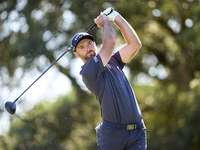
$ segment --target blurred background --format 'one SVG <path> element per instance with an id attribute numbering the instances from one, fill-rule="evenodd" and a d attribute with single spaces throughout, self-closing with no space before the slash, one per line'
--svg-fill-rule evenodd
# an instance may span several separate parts
<path id="1" fill-rule="evenodd" d="M 5 150 L 56 150 L 92 150 L 97 149 L 96 134 L 94 128 L 101 122 L 100 109 L 98 103 L 92 95 L 83 84 L 79 72 L 83 64 L 80 60 L 76 59 L 71 50 L 58 62 L 17 102 L 17 109 L 15 115 L 11 115 L 6 112 L 3 105 L 7 101 L 13 101 L 56 59 L 71 45 L 71 38 L 78 32 L 85 31 L 94 23 L 94 19 L 106 8 L 112 6 L 130 23 L 137 33 L 143 45 L 140 50 L 134 58 L 125 68 L 125 72 L 132 86 L 143 114 L 143 118 L 147 128 L 148 150 L 200 150 L 200 144 L 200 27 L 200 0 L 170 0 L 166 1 L 154 0 L 110 0 L 106 1 L 100 0 L 92 0 L 88 1 L 80 0 L 44 0 L 40 1 L 16 0 L 1 0 L 0 3 L 0 149 Z M 89 33 L 94 35 L 97 45 L 100 46 L 102 39 L 102 29 L 96 28 Z M 115 25 L 112 22 L 117 34 L 117 39 L 116 52 L 124 42 L 122 35 Z"/>

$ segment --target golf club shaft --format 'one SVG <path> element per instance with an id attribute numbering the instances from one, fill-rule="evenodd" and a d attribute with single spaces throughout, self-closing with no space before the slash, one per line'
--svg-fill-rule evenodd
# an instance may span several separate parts
<path id="1" fill-rule="evenodd" d="M 73 48 L 72 44 L 64 53 L 51 64 L 38 78 L 26 89 L 25 89 L 24 93 L 23 91 L 22 93 L 19 97 L 15 99 L 13 103 L 17 102 L 20 97 L 31 87 L 32 87 L 32 85 L 44 75 L 56 62 L 60 59 L 72 48 Z M 94 29 L 97 25 L 95 22 L 86 32 L 87 33 Z M 106 16 L 113 12 L 114 9 L 112 8 L 110 12 L 107 14 L 105 14 Z"/>
<path id="2" fill-rule="evenodd" d="M 38 78 L 26 89 L 25 90 L 19 97 L 15 99 L 13 103 L 17 102 L 20 97 L 31 87 L 32 87 L 33 84 L 35 84 L 35 82 L 41 78 L 52 66 L 66 54 L 73 46 L 71 45 L 64 53 L 51 64 Z M 96 24 L 94 24 L 85 32 L 87 33 L 94 29 L 96 26 Z"/>
<path id="3" fill-rule="evenodd" d="M 17 99 L 14 99 L 16 100 L 12 103 L 15 103 L 27 90 L 39 79 L 50 69 L 53 65 L 67 53 L 73 46 L 71 45 L 64 53 L 51 64 L 39 77 L 26 89 Z"/>
<path id="4" fill-rule="evenodd" d="M 94 29 L 97 25 L 95 22 L 86 32 L 87 33 Z"/>

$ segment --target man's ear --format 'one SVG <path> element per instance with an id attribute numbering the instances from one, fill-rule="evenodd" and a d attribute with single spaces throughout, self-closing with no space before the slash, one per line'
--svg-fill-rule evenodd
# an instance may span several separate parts
<path id="1" fill-rule="evenodd" d="M 96 42 L 94 40 L 94 44 L 96 48 Z"/>
<path id="2" fill-rule="evenodd" d="M 80 57 L 77 52 L 74 52 L 74 54 L 77 58 L 81 58 Z"/>

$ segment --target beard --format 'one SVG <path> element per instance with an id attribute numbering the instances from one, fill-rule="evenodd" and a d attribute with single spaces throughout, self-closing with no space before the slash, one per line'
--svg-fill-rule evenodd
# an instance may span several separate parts
<path id="1" fill-rule="evenodd" d="M 83 59 L 81 60 L 85 63 L 90 59 L 96 56 L 96 51 L 92 50 L 90 50 L 85 54 L 84 55 L 77 52 L 76 52 L 80 59 Z"/>
<path id="2" fill-rule="evenodd" d="M 91 50 L 87 53 L 86 54 L 83 58 L 85 58 L 83 59 L 87 61 L 95 56 L 96 56 L 96 55 L 95 51 Z"/>

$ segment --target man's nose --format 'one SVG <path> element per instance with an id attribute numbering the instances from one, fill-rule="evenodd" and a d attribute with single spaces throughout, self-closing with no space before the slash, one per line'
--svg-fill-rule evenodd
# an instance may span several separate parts
<path id="1" fill-rule="evenodd" d="M 90 50 L 89 46 L 86 46 L 86 50 L 89 51 L 90 51 Z"/>

